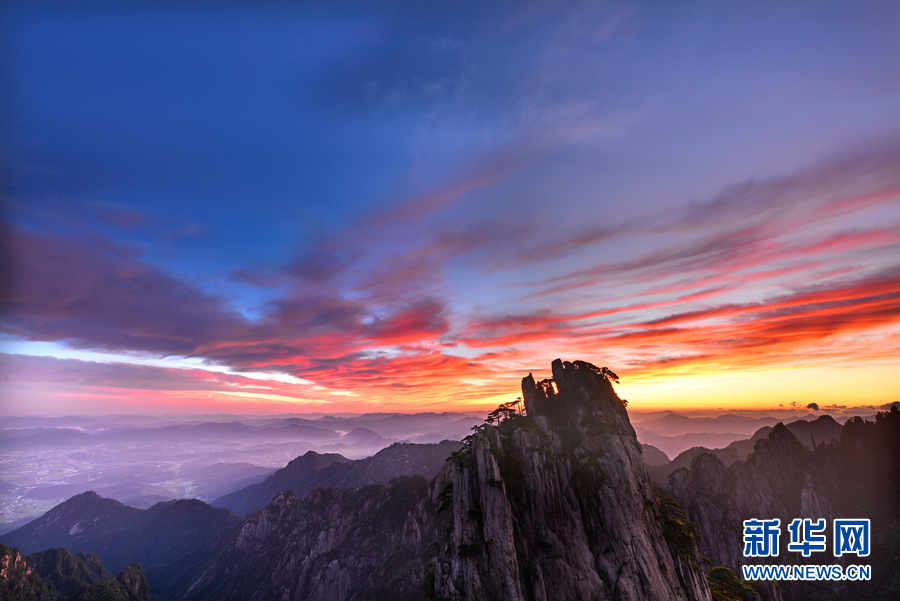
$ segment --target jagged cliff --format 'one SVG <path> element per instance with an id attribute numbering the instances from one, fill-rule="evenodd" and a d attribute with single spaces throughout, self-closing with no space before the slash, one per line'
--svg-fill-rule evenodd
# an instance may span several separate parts
<path id="1" fill-rule="evenodd" d="M 743 564 L 742 520 L 780 518 L 784 526 L 797 517 L 813 517 L 831 520 L 835 517 L 832 503 L 822 490 L 822 475 L 811 469 L 812 455 L 785 426 L 778 424 L 767 437 L 758 441 L 748 459 L 727 467 L 712 453 L 703 453 L 694 458 L 689 469 L 682 468 L 670 474 L 668 492 L 679 501 L 689 519 L 697 525 L 701 535 L 701 552 L 717 565 L 735 567 Z"/>
<path id="2" fill-rule="evenodd" d="M 522 383 L 527 416 L 512 416 L 497 427 L 486 427 L 440 475 L 452 513 L 450 535 L 434 562 L 434 595 L 457 600 L 505 599 L 526 600 L 563 599 L 711 599 L 705 580 L 697 566 L 690 529 L 658 498 L 642 463 L 641 450 L 624 407 L 603 371 L 585 362 L 553 362 L 553 379 L 536 382 L 530 374 Z"/>
<path id="3" fill-rule="evenodd" d="M 56 548 L 23 557 L 17 548 L 11 549 L 0 543 L 0 600 L 5 601 L 150 601 L 148 583 L 141 565 L 133 562 L 115 578 L 100 563 L 99 557 Z"/>
<path id="4" fill-rule="evenodd" d="M 692 530 L 670 504 L 660 501 L 643 466 L 640 448 L 624 407 L 603 372 L 588 363 L 553 362 L 554 379 L 536 383 L 531 375 L 522 382 L 528 416 L 509 413 L 499 426 L 486 425 L 470 437 L 431 482 L 419 476 L 395 478 L 391 483 L 346 490 L 318 489 L 302 500 L 290 492 L 280 494 L 268 505 L 253 512 L 221 552 L 192 577 L 185 577 L 173 597 L 191 599 L 283 599 L 287 600 L 384 599 L 396 600 L 444 597 L 456 600 L 621 599 L 666 599 L 711 600 L 706 582 L 698 567 Z"/>
<path id="5" fill-rule="evenodd" d="M 259 508 L 245 520 L 239 531 L 209 567 L 175 597 L 202 600 L 266 601 L 272 599 L 319 601 L 351 599 L 420 599 L 428 548 L 440 534 L 430 482 L 421 476 L 400 476 L 386 485 L 372 485 L 351 489 L 317 489 L 301 500 L 291 491 L 280 493 L 264 508 Z"/>
<path id="6" fill-rule="evenodd" d="M 894 407 L 891 412 L 879 413 L 874 423 L 856 418 L 845 423 L 837 443 L 818 444 L 813 451 L 800 442 L 789 427 L 778 423 L 766 437 L 757 440 L 748 458 L 728 466 L 712 453 L 702 453 L 693 458 L 689 467 L 675 470 L 669 477 L 667 490 L 682 506 L 687 516 L 697 527 L 701 535 L 700 552 L 715 565 L 738 569 L 741 564 L 771 562 L 789 564 L 854 562 L 856 556 L 836 561 L 831 552 L 806 558 L 786 550 L 786 526 L 795 518 L 826 519 L 829 526 L 835 518 L 871 518 L 872 550 L 865 563 L 872 564 L 873 580 L 849 583 L 805 582 L 759 583 L 758 588 L 763 597 L 770 600 L 841 599 L 853 600 L 898 598 L 900 594 L 900 539 L 896 535 L 900 527 L 900 413 Z M 764 559 L 743 558 L 742 521 L 761 518 L 781 520 L 783 538 L 778 558 Z"/>

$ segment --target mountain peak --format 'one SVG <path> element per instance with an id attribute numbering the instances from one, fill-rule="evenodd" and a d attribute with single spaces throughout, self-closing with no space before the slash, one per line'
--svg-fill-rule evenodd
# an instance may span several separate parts
<path id="1" fill-rule="evenodd" d="M 302 498 L 285 491 L 251 514 L 210 565 L 183 582 L 183 598 L 193 601 L 215 598 L 225 601 L 278 598 L 341 599 L 355 596 L 390 599 L 447 598 L 457 601 L 487 599 L 589 599 L 710 601 L 691 526 L 679 518 L 678 511 L 654 489 L 643 466 L 641 449 L 624 407 L 610 385 L 616 374 L 585 362 L 553 362 L 553 378 L 537 383 L 531 374 L 522 381 L 528 415 L 512 409 L 479 427 L 460 444 L 445 442 L 429 450 L 438 453 L 440 470 L 430 483 L 421 475 L 403 476 L 380 484 L 347 488 L 345 475 L 355 472 L 370 476 L 380 472 L 382 463 L 411 468 L 407 473 L 424 473 L 418 445 L 394 444 L 369 459 L 321 471 L 335 476 Z"/>
<path id="2" fill-rule="evenodd" d="M 571 407 L 580 406 L 590 410 L 598 410 L 607 415 L 628 421 L 625 403 L 616 395 L 610 381 L 618 381 L 617 376 L 606 367 L 600 368 L 590 363 L 578 360 L 570 362 L 557 359 L 551 365 L 553 377 L 536 382 L 532 374 L 522 379 L 523 397 L 527 415 L 536 416 L 558 417 L 570 412 Z"/>
<path id="3" fill-rule="evenodd" d="M 654 489 L 643 466 L 641 450 L 622 401 L 612 389 L 615 373 L 583 361 L 564 362 L 558 359 L 551 364 L 553 377 L 536 383 L 531 373 L 521 382 L 527 415 L 513 415 L 477 431 L 434 482 L 435 497 L 452 513 L 445 543 L 440 544 L 428 585 L 434 595 L 456 599 L 501 598 L 528 599 L 554 598 L 683 599 L 708 601 L 709 594 L 702 580 L 693 532 L 677 518 L 677 512 Z"/>

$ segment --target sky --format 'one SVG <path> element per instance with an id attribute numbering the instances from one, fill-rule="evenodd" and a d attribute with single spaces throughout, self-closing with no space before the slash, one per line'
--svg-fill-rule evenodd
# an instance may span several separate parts
<path id="1" fill-rule="evenodd" d="M 900 8 L 897 2 L 368 2 L 81 3 L 11 2 L 0 9 L 0 261 L 0 414 L 13 415 L 204 412 L 228 413 L 473 411 L 516 398 L 522 376 L 548 377 L 553 358 L 580 359 L 613 369 L 630 410 L 806 408 L 852 411 L 900 400 Z"/>

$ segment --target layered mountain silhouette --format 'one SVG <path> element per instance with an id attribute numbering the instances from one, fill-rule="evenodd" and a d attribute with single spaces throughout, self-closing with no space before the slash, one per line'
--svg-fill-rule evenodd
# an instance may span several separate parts
<path id="1" fill-rule="evenodd" d="M 856 417 L 842 427 L 829 418 L 763 427 L 750 438 L 719 449 L 690 448 L 670 462 L 663 452 L 638 442 L 624 406 L 609 381 L 616 375 L 584 361 L 553 361 L 551 378 L 538 382 L 530 375 L 521 382 L 525 409 L 504 405 L 460 443 L 395 444 L 368 458 L 354 461 L 335 454 L 305 453 L 263 481 L 218 498 L 216 507 L 194 500 L 169 501 L 141 510 L 87 492 L 71 498 L 36 520 L 0 538 L 1 545 L 3 599 L 146 599 L 148 584 L 155 600 L 391 600 L 450 599 L 454 601 L 576 599 L 645 599 L 802 601 L 900 598 L 900 538 L 900 415 L 896 408 L 868 423 Z M 793 518 L 871 518 L 873 579 L 868 582 L 820 582 L 744 585 L 735 576 L 742 563 L 742 519 L 778 517 L 786 524 Z M 795 564 L 811 561 L 784 552 L 776 561 Z M 352 434 L 361 440 L 373 435 L 364 429 Z M 651 481 L 651 473 L 666 485 L 665 490 Z"/>
<path id="2" fill-rule="evenodd" d="M 642 464 L 641 450 L 622 404 L 606 378 L 590 363 L 553 362 L 554 379 L 536 383 L 530 376 L 522 383 L 529 415 L 511 415 L 498 426 L 484 425 L 463 443 L 432 481 L 419 476 L 397 478 L 386 484 L 346 490 L 318 489 L 302 499 L 288 491 L 249 515 L 222 551 L 196 577 L 185 577 L 167 593 L 182 599 L 408 599 L 435 598 L 464 599 L 711 599 L 690 529 L 681 524 L 676 510 L 658 497 Z"/>
<path id="3" fill-rule="evenodd" d="M 62 547 L 91 554 L 100 568 L 126 569 L 131 562 L 137 561 L 145 565 L 156 590 L 164 594 L 187 576 L 198 576 L 192 570 L 200 569 L 227 544 L 241 520 L 227 508 L 217 508 L 197 500 L 179 500 L 159 503 L 146 510 L 137 509 L 89 491 L 71 498 L 30 523 L 1 537 L 3 542 L 29 553 L 35 550 Z M 296 499 L 295 487 L 304 497 L 310 491 L 321 486 L 350 488 L 385 482 L 398 475 L 423 473 L 432 476 L 442 468 L 447 456 L 460 448 L 460 442 L 445 441 L 438 444 L 397 443 L 366 459 L 353 461 L 336 454 L 307 453 L 297 458 L 259 485 L 246 487 L 231 498 L 241 499 L 244 494 L 253 505 L 267 505 L 279 492 Z M 75 566 L 70 571 L 74 580 L 82 584 L 100 585 L 101 581 L 78 578 L 83 568 Z"/>
<path id="4" fill-rule="evenodd" d="M 652 479 L 661 486 L 666 486 L 669 474 L 680 468 L 688 467 L 693 459 L 702 453 L 712 453 L 727 466 L 746 459 L 753 450 L 755 444 L 773 433 L 774 426 L 765 426 L 756 431 L 749 439 L 737 440 L 722 448 L 709 448 L 702 446 L 695 446 L 680 453 L 670 462 L 659 462 L 659 455 L 645 453 L 645 461 Z M 812 450 L 816 445 L 830 443 L 839 439 L 843 426 L 827 414 L 810 421 L 798 420 L 785 424 L 778 422 L 773 425 L 787 428 L 805 448 Z M 646 448 L 651 445 L 642 445 Z"/>
<path id="5" fill-rule="evenodd" d="M 334 453 L 322 454 L 310 451 L 295 459 L 260 483 L 249 485 L 241 489 L 224 495 L 211 502 L 213 506 L 228 508 L 238 515 L 244 515 L 252 511 L 256 506 L 267 504 L 277 493 L 290 489 L 305 489 L 305 482 L 312 476 L 335 463 L 347 463 L 349 460 L 342 456 Z"/>
<path id="6" fill-rule="evenodd" d="M 211 505 L 228 508 L 240 515 L 248 514 L 257 507 L 266 505 L 277 493 L 290 490 L 301 498 L 318 487 L 347 488 L 387 482 L 395 476 L 420 474 L 430 478 L 438 472 L 449 454 L 459 449 L 460 442 L 444 441 L 437 444 L 420 444 L 396 443 L 378 452 L 374 456 L 359 460 L 349 460 L 338 454 L 321 454 L 311 451 L 294 460 L 261 483 L 248 486 L 213 500 Z"/>
<path id="7" fill-rule="evenodd" d="M 668 478 L 668 491 L 682 506 L 687 516 L 699 529 L 701 553 L 714 564 L 737 569 L 749 560 L 743 557 L 742 522 L 750 519 L 779 518 L 784 526 L 795 518 L 826 519 L 829 526 L 835 518 L 871 519 L 871 554 L 865 559 L 852 556 L 853 560 L 871 565 L 874 575 L 871 580 L 842 584 L 827 582 L 782 582 L 779 587 L 763 584 L 759 588 L 767 599 L 811 600 L 816 599 L 900 599 L 900 539 L 897 535 L 900 530 L 900 413 L 895 407 L 889 412 L 878 413 L 875 423 L 858 418 L 848 421 L 840 431 L 839 440 L 810 449 L 802 444 L 789 425 L 777 424 L 768 435 L 756 441 L 747 458 L 727 466 L 715 453 L 703 452 L 692 458 L 689 465 L 673 471 Z M 823 564 L 839 563 L 831 553 L 805 558 L 799 553 L 787 552 L 783 546 L 776 562 L 794 565 L 806 563 Z"/>
<path id="8" fill-rule="evenodd" d="M 126 506 L 114 500 L 103 498 L 91 490 L 71 498 L 30 523 L 2 536 L 2 542 L 9 546 L 18 547 L 26 554 L 54 547 L 63 547 L 69 550 L 96 554 L 110 572 L 119 572 L 135 561 L 147 566 L 165 563 L 192 550 L 224 528 L 237 525 L 241 520 L 228 509 L 216 508 L 197 500 L 177 500 L 157 504 L 146 510 Z"/>

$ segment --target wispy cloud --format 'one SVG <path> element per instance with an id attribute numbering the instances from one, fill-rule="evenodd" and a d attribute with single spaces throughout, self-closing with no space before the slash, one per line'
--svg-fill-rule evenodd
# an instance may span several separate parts
<path id="1" fill-rule="evenodd" d="M 189 355 L 223 336 L 241 338 L 247 323 L 238 313 L 229 309 L 224 302 L 192 285 L 141 262 L 134 249 L 121 246 L 99 238 L 83 239 L 36 231 L 8 224 L 3 227 L 2 253 L 13 258 L 10 283 L 3 289 L 0 306 L 4 328 L 8 333 L 32 340 L 65 341 L 73 346 L 85 348 L 150 352 L 165 355 Z"/>
<path id="2" fill-rule="evenodd" d="M 233 273 L 233 283 L 271 286 L 272 294 L 252 319 L 233 309 L 228 301 L 194 281 L 165 272 L 145 261 L 139 248 L 96 236 L 64 235 L 8 223 L 4 227 L 2 255 L 12 258 L 12 278 L 0 297 L 4 332 L 28 340 L 55 341 L 86 349 L 194 357 L 238 370 L 284 373 L 371 399 L 458 398 L 467 400 L 500 394 L 499 374 L 531 367 L 546 352 L 612 353 L 638 373 L 714 364 L 757 365 L 833 354 L 816 351 L 831 340 L 890 327 L 900 322 L 900 272 L 890 261 L 900 243 L 894 222 L 868 223 L 857 216 L 895 204 L 898 197 L 897 153 L 881 147 L 763 183 L 736 186 L 709 200 L 660 215 L 636 217 L 554 239 L 523 215 L 505 226 L 468 217 L 449 226 L 428 218 L 465 202 L 458 190 L 405 203 L 323 240 L 312 249 L 266 271 Z M 151 378 L 188 389 L 234 387 L 216 375 L 154 372 L 152 377 L 117 366 L 101 386 L 119 384 L 141 390 Z M 612 240 L 655 239 L 649 250 L 637 245 L 617 261 L 596 260 Z M 491 291 L 498 303 L 459 312 L 468 299 L 450 284 L 461 272 L 463 290 Z M 495 383 L 456 391 L 461 380 Z M 273 383 L 273 394 L 302 394 Z M 499 180 L 489 179 L 471 185 L 493 187 Z"/>

